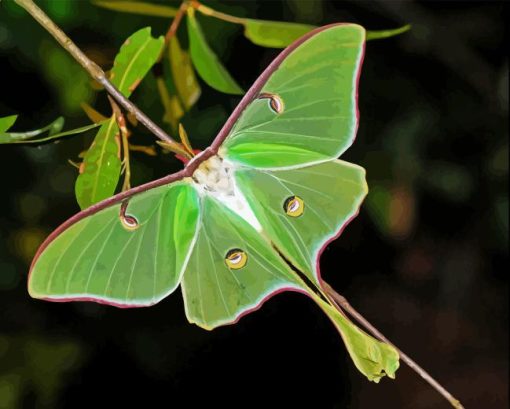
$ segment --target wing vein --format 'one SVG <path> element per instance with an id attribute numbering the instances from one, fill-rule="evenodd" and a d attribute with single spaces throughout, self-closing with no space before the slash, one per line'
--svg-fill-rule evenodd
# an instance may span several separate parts
<path id="1" fill-rule="evenodd" d="M 131 241 L 135 236 L 136 235 L 131 235 L 124 245 L 123 247 L 119 253 L 111 269 L 109 277 L 105 286 L 105 289 L 103 293 L 103 297 L 107 297 L 107 293 L 110 286 L 111 280 L 115 271 L 116 268 L 119 261 L 122 257 L 129 244 Z"/>
<path id="2" fill-rule="evenodd" d="M 160 238 L 160 234 L 162 214 L 162 207 L 164 200 L 164 196 L 160 202 L 158 209 L 158 216 L 156 226 L 155 250 L 154 264 L 153 279 L 153 292 L 152 301 L 154 302 L 156 298 L 157 276 L 158 276 L 157 263 L 160 249 L 159 245 Z"/>
<path id="3" fill-rule="evenodd" d="M 68 293 L 69 289 L 70 282 L 72 281 L 76 267 L 81 259 L 85 253 L 95 241 L 106 229 L 108 227 L 114 222 L 112 220 L 112 222 L 105 224 L 105 226 L 101 229 L 99 231 L 94 237 L 93 239 L 89 241 L 87 245 L 83 248 L 72 267 L 70 274 L 66 283 L 66 288 L 65 292 Z"/>
<path id="4" fill-rule="evenodd" d="M 78 233 L 74 236 L 72 240 L 70 240 L 65 250 L 61 252 L 56 262 L 48 280 L 46 291 L 49 292 L 55 272 L 62 259 L 62 258 L 72 245 L 76 239 L 89 223 L 91 219 L 88 219 L 84 225 Z M 72 274 L 72 271 L 69 273 Z"/>
<path id="5" fill-rule="evenodd" d="M 112 234 L 115 229 L 115 223 L 113 223 L 111 228 L 106 238 L 103 242 L 97 254 L 96 254 L 94 262 L 90 269 L 89 274 L 85 288 L 85 293 L 87 293 L 89 288 L 90 282 L 100 257 L 102 254 Z"/>
<path id="6" fill-rule="evenodd" d="M 229 316 L 232 315 L 229 309 L 224 296 L 222 287 L 220 284 L 219 280 L 217 267 L 213 257 L 210 238 L 207 232 L 207 228 L 204 228 L 204 233 L 206 237 L 209 253 L 210 258 L 215 275 L 216 282 L 219 292 L 221 298 L 226 312 Z"/>
<path id="7" fill-rule="evenodd" d="M 129 292 L 131 288 L 134 272 L 137 262 L 138 264 L 138 259 L 140 252 L 141 245 L 144 239 L 145 233 L 147 229 L 146 226 L 148 225 L 143 225 L 143 230 L 139 235 L 138 245 L 133 259 L 130 275 L 127 288 L 126 290 L 125 301 L 127 302 L 128 300 Z"/>

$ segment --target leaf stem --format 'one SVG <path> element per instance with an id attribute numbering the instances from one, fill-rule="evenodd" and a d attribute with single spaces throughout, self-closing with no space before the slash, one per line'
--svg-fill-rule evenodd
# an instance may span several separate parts
<path id="1" fill-rule="evenodd" d="M 326 282 L 322 281 L 326 293 L 331 297 L 333 305 L 340 311 L 344 310 L 364 327 L 368 332 L 381 341 L 393 346 L 397 351 L 402 361 L 418 374 L 438 392 L 456 409 L 464 409 L 460 401 L 455 398 L 438 382 L 412 359 L 391 342 L 371 324 L 356 310 L 352 307 L 345 297 L 339 294 Z"/>
<path id="2" fill-rule="evenodd" d="M 131 113 L 152 133 L 164 142 L 171 143 L 176 142 L 163 130 L 150 119 L 141 111 L 114 86 L 108 79 L 104 71 L 98 65 L 88 58 L 60 28 L 31 0 L 15 0 L 16 3 L 23 8 L 53 36 L 60 44 L 89 74 L 93 79 L 102 84 L 106 91 L 124 108 Z"/>
<path id="3" fill-rule="evenodd" d="M 192 0 L 190 4 L 195 9 L 201 13 L 205 15 L 226 21 L 231 23 L 245 25 L 247 19 L 234 16 L 214 10 L 202 4 L 196 0 Z"/>

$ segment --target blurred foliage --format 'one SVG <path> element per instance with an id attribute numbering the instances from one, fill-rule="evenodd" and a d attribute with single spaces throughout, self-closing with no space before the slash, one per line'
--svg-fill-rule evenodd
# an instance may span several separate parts
<path id="1" fill-rule="evenodd" d="M 173 17 L 177 14 L 177 9 L 169 6 L 136 1 L 94 1 L 93 4 L 102 7 L 112 10 L 128 13 L 138 14 L 152 16 L 162 17 L 166 18 Z"/>
<path id="2" fill-rule="evenodd" d="M 80 103 L 85 102 L 90 103 L 93 97 L 93 91 L 90 86 L 90 81 L 88 76 L 81 67 L 77 65 L 69 54 L 47 37 L 41 44 L 39 51 L 39 59 L 46 61 L 42 66 L 44 75 L 54 91 L 60 93 L 59 97 L 61 113 L 66 116 L 79 114 L 80 110 Z"/>
<path id="3" fill-rule="evenodd" d="M 10 409 L 22 406 L 23 396 L 29 391 L 38 396 L 33 408 L 46 408 L 55 407 L 59 393 L 63 386 L 63 381 L 74 371 L 78 369 L 83 361 L 83 349 L 80 345 L 73 341 L 58 339 L 45 338 L 38 336 L 25 336 L 11 337 L 0 334 L 0 360 L 2 364 L 2 372 L 0 372 L 0 409 Z"/>
<path id="4" fill-rule="evenodd" d="M 412 31 L 393 39 L 368 43 L 359 94 L 361 118 L 357 141 L 343 158 L 366 167 L 370 191 L 360 216 L 324 253 L 321 266 L 326 279 L 387 332 L 389 338 L 408 350 L 464 398 L 467 407 L 504 406 L 508 399 L 508 335 L 503 324 L 507 321 L 508 221 L 508 59 L 504 51 L 507 37 L 503 3 L 373 2 L 311 0 L 223 2 L 208 0 L 208 8 L 242 19 L 256 18 L 269 24 L 286 21 L 315 26 L 341 21 L 355 22 L 382 31 L 412 23 Z M 288 295 L 283 302 L 271 301 L 257 314 L 240 321 L 235 327 L 205 335 L 182 322 L 182 306 L 177 296 L 145 312 L 119 312 L 95 305 L 49 306 L 29 300 L 25 289 L 27 269 L 38 245 L 51 230 L 78 210 L 72 191 L 78 172 L 65 161 L 89 149 L 93 131 L 37 147 L 3 145 L 0 150 L 3 191 L 0 224 L 0 403 L 7 407 L 83 407 L 97 404 L 97 395 L 104 393 L 105 404 L 147 404 L 148 390 L 157 396 L 159 390 L 201 403 L 195 387 L 200 386 L 209 402 L 228 406 L 232 402 L 216 393 L 227 382 L 240 390 L 260 381 L 256 369 L 263 370 L 267 388 L 274 384 L 302 391 L 297 398 L 287 395 L 282 405 L 314 404 L 328 407 L 366 407 L 395 400 L 398 407 L 439 407 L 437 397 L 411 375 L 404 375 L 393 385 L 356 385 L 357 397 L 337 388 L 357 376 L 345 377 L 340 345 L 323 336 L 330 328 L 307 305 Z M 0 134 L 37 129 L 63 115 L 69 130 L 84 126 L 83 102 L 110 118 L 111 108 L 105 96 L 75 62 L 18 5 L 6 0 L 0 2 L 0 50 L 4 82 L 0 102 Z M 163 78 L 154 70 L 148 72 L 133 97 L 138 106 L 159 124 L 163 120 L 172 136 L 182 121 L 195 149 L 208 146 L 239 99 L 215 91 L 193 73 L 189 57 L 190 44 L 186 29 L 181 27 L 162 58 Z M 176 1 L 153 2 L 157 7 L 139 15 L 140 2 L 109 2 L 110 10 L 88 2 L 42 0 L 37 2 L 103 69 L 111 69 L 119 46 L 133 33 L 150 25 L 154 37 L 164 36 L 179 5 Z M 275 49 L 255 47 L 244 26 L 197 13 L 196 18 L 209 48 L 242 89 L 247 89 L 277 53 Z M 129 124 L 132 185 L 146 182 L 182 168 L 175 158 L 158 149 L 158 158 L 140 153 L 139 147 L 153 153 L 154 138 L 139 126 Z M 325 373 L 322 359 L 294 360 L 308 347 L 328 360 L 328 371 L 337 371 L 330 377 L 303 378 L 303 372 Z M 293 36 L 266 36 L 267 24 L 261 35 L 268 47 L 283 47 Z M 266 370 L 271 361 L 279 361 L 288 371 Z M 113 373 L 124 383 L 121 389 L 109 382 Z M 122 3 L 129 3 L 136 11 L 121 14 Z M 84 342 L 96 351 L 93 357 L 85 353 Z M 20 114 L 15 124 L 2 118 Z M 262 397 L 254 396 L 253 401 L 262 405 Z M 79 372 L 79 382 L 68 376 Z M 320 396 L 305 391 L 321 389 Z"/>

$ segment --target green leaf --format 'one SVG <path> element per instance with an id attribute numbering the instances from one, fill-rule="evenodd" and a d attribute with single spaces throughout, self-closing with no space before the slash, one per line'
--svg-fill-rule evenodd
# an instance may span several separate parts
<path id="1" fill-rule="evenodd" d="M 133 34 L 125 41 L 115 59 L 113 67 L 111 71 L 111 81 L 121 92 L 124 96 L 129 97 L 133 91 L 157 60 L 161 52 L 164 45 L 164 38 L 161 36 L 156 39 L 151 36 L 151 31 L 150 26 L 137 31 Z"/>
<path id="2" fill-rule="evenodd" d="M 373 182 L 375 183 L 370 184 L 370 191 L 365 202 L 365 208 L 373 222 L 379 231 L 385 235 L 391 236 L 391 227 L 390 210 L 392 197 L 390 189 L 386 184 Z"/>
<path id="3" fill-rule="evenodd" d="M 91 103 L 94 98 L 94 92 L 91 87 L 90 79 L 85 71 L 64 49 L 54 42 L 49 39 L 44 39 L 40 45 L 38 51 L 41 61 L 41 72 L 57 94 L 58 99 L 57 106 L 59 112 L 66 116 L 75 116 L 81 112 L 80 102 L 84 102 Z"/>
<path id="4" fill-rule="evenodd" d="M 85 155 L 75 186 L 75 194 L 80 207 L 84 209 L 113 195 L 119 180 L 121 168 L 120 147 L 117 136 L 119 129 L 113 116 L 102 125 L 97 134 L 93 143 Z M 152 37 L 150 27 L 136 31 L 124 43 L 116 57 L 111 72 L 111 82 L 128 98 L 159 57 L 164 45 L 164 38 L 160 37 L 156 39 Z"/>
<path id="5" fill-rule="evenodd" d="M 189 110 L 198 99 L 200 97 L 201 91 L 200 87 L 196 78 L 189 54 L 181 49 L 179 42 L 176 36 L 173 36 L 169 44 L 168 50 L 169 60 L 175 86 L 179 96 L 186 110 Z"/>
<path id="6" fill-rule="evenodd" d="M 200 26 L 194 15 L 194 10 L 189 8 L 187 16 L 191 58 L 196 69 L 201 78 L 211 87 L 223 93 L 240 95 L 245 93 L 236 82 L 221 63 L 218 58 L 208 45 L 206 41 Z"/>
<path id="7" fill-rule="evenodd" d="M 78 203 L 82 210 L 113 195 L 119 180 L 121 167 L 120 154 L 120 145 L 116 136 L 119 130 L 114 117 L 111 117 L 107 122 L 103 123 L 96 136 L 94 141 L 85 155 L 84 160 L 80 168 L 80 174 L 77 179 L 75 186 L 75 192 Z"/>
<path id="8" fill-rule="evenodd" d="M 45 143 L 50 141 L 55 140 L 72 135 L 82 133 L 95 128 L 101 125 L 101 123 L 92 124 L 78 128 L 62 132 L 56 133 L 52 133 L 50 132 L 48 136 L 40 138 L 34 139 L 19 139 L 19 135 L 26 135 L 30 132 L 24 133 L 0 133 L 0 144 L 8 143 L 13 144 L 36 144 Z"/>
<path id="9" fill-rule="evenodd" d="M 387 30 L 367 31 L 366 34 L 366 39 L 367 41 L 379 39 L 383 39 L 396 36 L 410 30 L 412 25 L 408 24 L 404 26 L 396 29 Z"/>
<path id="10" fill-rule="evenodd" d="M 244 35 L 255 44 L 265 47 L 276 48 L 284 48 L 302 36 L 317 27 L 316 26 L 295 23 L 271 21 L 251 19 L 246 19 Z"/>
<path id="11" fill-rule="evenodd" d="M 43 133 L 48 132 L 50 137 L 61 131 L 64 124 L 64 117 L 58 117 L 58 118 L 46 126 L 39 129 L 34 130 L 25 132 L 12 132 L 8 133 L 0 132 L 0 144 L 15 143 L 22 143 L 29 139 L 37 136 Z M 16 118 L 14 115 L 14 120 L 12 120 L 12 124 Z"/>
<path id="12" fill-rule="evenodd" d="M 173 17 L 178 13 L 176 8 L 156 4 L 134 1 L 94 1 L 93 4 L 97 6 L 112 10 L 121 12 L 152 16 L 168 18 Z"/>
<path id="13" fill-rule="evenodd" d="M 11 127 L 13 126 L 17 119 L 17 115 L 13 115 L 9 116 L 0 118 L 0 134 L 6 131 Z"/>

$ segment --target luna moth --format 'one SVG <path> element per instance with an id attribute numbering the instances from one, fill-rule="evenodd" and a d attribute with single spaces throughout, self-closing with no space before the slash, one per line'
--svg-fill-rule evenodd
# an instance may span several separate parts
<path id="1" fill-rule="evenodd" d="M 208 330 L 238 321 L 242 316 L 259 308 L 267 299 L 283 291 L 298 291 L 310 297 L 327 315 L 339 332 L 357 368 L 369 379 L 377 382 L 385 375 L 394 378 L 400 358 L 394 347 L 375 339 L 357 327 L 332 302 L 323 287 L 319 264 L 320 253 L 356 215 L 367 192 L 364 169 L 359 166 L 337 159 L 353 142 L 358 128 L 357 88 L 364 51 L 365 30 L 356 24 L 334 24 L 311 31 L 285 49 L 265 70 L 248 91 L 209 147 L 192 157 L 181 171 L 131 189 L 98 203 L 73 216 L 54 231 L 38 249 L 30 269 L 28 288 L 31 297 L 52 301 L 92 301 L 120 307 L 145 307 L 159 302 L 181 286 L 186 316 L 190 322 Z"/>

